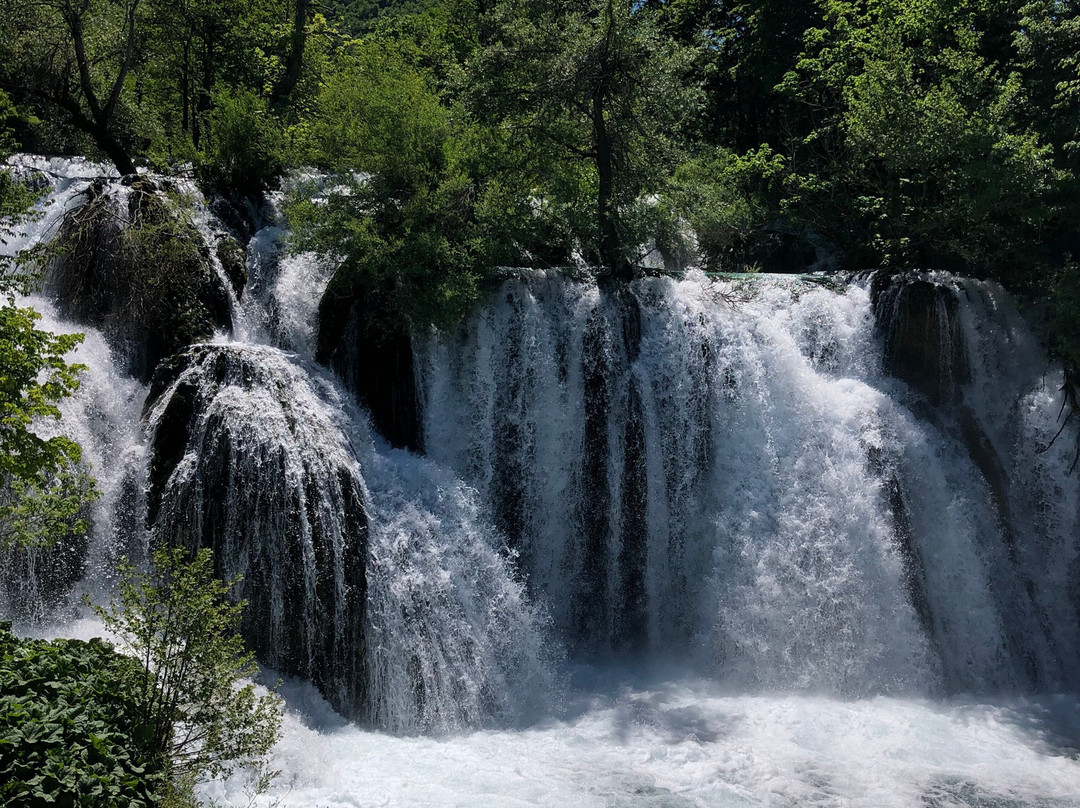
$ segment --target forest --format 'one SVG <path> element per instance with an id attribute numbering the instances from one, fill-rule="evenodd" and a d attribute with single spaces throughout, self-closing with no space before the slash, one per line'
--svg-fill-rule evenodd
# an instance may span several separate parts
<path id="1" fill-rule="evenodd" d="M 159 171 L 194 172 L 203 184 L 228 194 L 258 194 L 301 166 L 335 174 L 342 180 L 315 215 L 302 198 L 294 206 L 298 243 L 342 258 L 340 285 L 371 289 L 394 315 L 421 322 L 460 318 L 494 266 L 566 266 L 576 261 L 627 279 L 641 271 L 642 252 L 654 246 L 677 268 L 692 247 L 712 272 L 799 272 L 818 269 L 942 269 L 994 279 L 1049 306 L 1059 352 L 1077 360 L 1077 172 L 1080 168 L 1080 24 L 1073 0 L 878 0 L 874 2 L 663 0 L 328 2 L 97 0 L 4 0 L 0 33 L 0 79 L 10 147 L 33 152 L 88 155 L 111 162 L 122 176 L 145 164 Z"/>

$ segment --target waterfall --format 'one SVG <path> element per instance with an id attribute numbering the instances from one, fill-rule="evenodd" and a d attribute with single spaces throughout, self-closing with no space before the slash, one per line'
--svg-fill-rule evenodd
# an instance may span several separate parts
<path id="1" fill-rule="evenodd" d="M 831 285 L 790 277 L 718 282 L 691 272 L 682 281 L 649 277 L 624 290 L 534 272 L 508 282 L 455 333 L 433 333 L 416 343 L 424 445 L 429 456 L 476 487 L 520 556 L 523 570 L 571 647 L 589 653 L 680 655 L 699 669 L 746 687 L 864 693 L 1055 689 L 1077 685 L 1077 481 L 1067 473 L 1073 441 L 1063 438 L 1046 449 L 1059 425 L 1061 371 L 1046 358 L 1007 294 L 993 284 L 931 274 L 889 280 L 849 279 Z"/>
<path id="2" fill-rule="evenodd" d="M 1062 691 L 1080 686 L 1080 485 L 1070 471 L 1076 439 L 1071 424 L 1060 436 L 1063 377 L 1008 294 L 994 284 L 934 273 L 846 277 L 646 278 L 628 286 L 528 271 L 507 279 L 453 332 L 423 332 L 375 357 L 356 307 L 335 312 L 342 339 L 332 347 L 336 375 L 321 364 L 319 300 L 333 267 L 286 250 L 287 224 L 276 198 L 247 214 L 247 230 L 226 226 L 220 202 L 195 196 L 194 223 L 211 286 L 227 295 L 228 325 L 157 362 L 151 374 L 132 363 L 126 330 L 74 308 L 59 285 L 31 300 L 49 330 L 87 333 L 74 359 L 88 365 L 79 394 L 63 404 L 62 430 L 78 439 L 100 490 L 85 544 L 5 561 L 0 610 L 29 622 L 72 618 L 77 594 L 109 592 L 118 555 L 142 560 L 153 542 L 213 548 L 218 571 L 248 603 L 242 630 L 264 664 L 313 682 L 339 714 L 401 734 L 511 725 L 550 710 L 562 654 L 593 663 L 664 660 L 743 692 L 812 692 L 841 696 Z M 40 214 L 5 248 L 10 252 L 52 237 L 91 187 L 120 204 L 128 192 L 91 164 L 19 158 L 19 170 L 48 186 Z M 414 440 L 380 435 L 354 393 L 368 371 L 377 376 L 366 389 Z M 388 440 L 424 447 L 424 454 L 390 447 Z M 237 267 L 233 242 L 247 245 Z"/>
<path id="3" fill-rule="evenodd" d="M 61 422 L 42 422 L 37 428 L 44 437 L 62 433 L 78 442 L 82 450 L 82 464 L 95 479 L 99 497 L 88 507 L 89 539 L 50 551 L 37 550 L 26 553 L 10 554 L 0 560 L 3 573 L 0 583 L 0 612 L 33 627 L 58 617 L 69 618 L 75 614 L 76 595 L 84 592 L 98 598 L 106 594 L 115 578 L 116 560 L 123 555 L 138 561 L 145 557 L 146 545 L 142 527 L 145 517 L 144 473 L 145 455 L 140 418 L 147 387 L 117 370 L 118 361 L 102 333 L 61 320 L 47 299 L 34 297 L 19 302 L 34 307 L 42 315 L 38 328 L 54 333 L 82 332 L 85 338 L 69 360 L 86 366 L 76 396 L 60 403 Z"/>
<path id="4" fill-rule="evenodd" d="M 390 449 L 370 428 L 365 415 L 333 376 L 313 363 L 317 305 L 329 269 L 305 257 L 285 255 L 278 210 L 263 211 L 247 251 L 244 284 L 236 284 L 214 245 L 232 237 L 211 204 L 197 196 L 192 224 L 207 248 L 201 253 L 218 287 L 227 290 L 231 329 L 156 362 L 149 386 L 139 379 L 145 369 L 130 361 L 130 328 L 114 328 L 112 313 L 85 311 L 65 296 L 71 285 L 49 284 L 49 295 L 23 301 L 46 313 L 44 328 L 88 334 L 75 359 L 87 365 L 78 394 L 63 403 L 62 430 L 79 440 L 102 495 L 94 506 L 87 545 L 25 555 L 0 581 L 2 614 L 40 621 L 71 619 L 80 590 L 100 598 L 110 590 L 118 555 L 144 560 L 149 543 L 213 548 L 217 574 L 236 583 L 231 595 L 248 601 L 241 626 L 247 642 L 266 665 L 313 681 L 336 710 L 353 719 L 401 733 L 447 730 L 520 720 L 545 704 L 555 686 L 552 663 L 558 657 L 543 608 L 528 596 L 509 549 L 472 489 L 428 460 Z M 128 189 L 80 162 L 20 159 L 21 169 L 45 178 L 41 212 L 8 247 L 12 252 L 51 238 L 63 229 L 63 215 L 98 195 L 110 204 L 124 204 Z M 111 270 L 107 256 L 89 269 L 107 279 Z"/>

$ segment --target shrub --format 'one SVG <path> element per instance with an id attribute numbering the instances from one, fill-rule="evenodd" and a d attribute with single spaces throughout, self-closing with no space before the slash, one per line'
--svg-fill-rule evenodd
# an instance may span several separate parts
<path id="1" fill-rule="evenodd" d="M 86 642 L 71 640 L 48 641 L 19 639 L 12 633 L 10 623 L 0 623 L 0 804 L 14 806 L 79 806 L 83 808 L 110 808 L 121 805 L 138 808 L 155 804 L 154 795 L 164 781 L 165 764 L 154 748 L 138 702 L 140 667 L 136 660 L 119 654 L 99 638 Z"/>
<path id="2" fill-rule="evenodd" d="M 123 639 L 143 667 L 135 689 L 144 733 L 155 758 L 165 760 L 170 796 L 183 798 L 197 781 L 230 774 L 238 768 L 259 769 L 264 755 L 277 740 L 281 717 L 280 698 L 275 694 L 258 695 L 253 684 L 240 685 L 240 680 L 256 675 L 258 668 L 238 633 L 243 603 L 230 603 L 225 596 L 232 585 L 214 578 L 210 550 L 200 550 L 188 561 L 184 549 L 162 547 L 153 552 L 153 568 L 142 574 L 126 563 L 121 563 L 118 594 L 107 607 L 94 607 L 108 629 Z"/>
<path id="3" fill-rule="evenodd" d="M 284 141 L 280 125 L 268 110 L 264 100 L 250 92 L 241 89 L 236 91 L 224 90 L 214 94 L 214 107 L 207 117 L 208 133 L 205 164 L 200 167 L 200 176 L 203 181 L 224 191 L 233 191 L 245 194 L 257 193 L 273 183 L 283 170 L 285 163 L 283 157 Z"/>

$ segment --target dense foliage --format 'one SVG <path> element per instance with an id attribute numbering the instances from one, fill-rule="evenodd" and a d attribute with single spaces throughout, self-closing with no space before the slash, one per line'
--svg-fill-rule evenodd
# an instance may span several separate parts
<path id="1" fill-rule="evenodd" d="M 213 578 L 210 551 L 202 551 L 189 561 L 182 550 L 159 549 L 150 572 L 140 573 L 123 564 L 118 594 L 107 608 L 96 608 L 108 628 L 125 642 L 127 654 L 120 654 L 102 640 L 49 642 L 16 638 L 9 623 L 0 623 L 0 801 L 9 806 L 107 806 L 193 805 L 192 787 L 205 778 L 226 775 L 241 767 L 254 768 L 260 785 L 267 782 L 261 759 L 276 740 L 280 723 L 280 701 L 275 694 L 258 695 L 253 684 L 240 682 L 258 671 L 237 632 L 244 603 L 230 603 L 225 596 L 230 586 Z"/>
<path id="2" fill-rule="evenodd" d="M 164 768 L 151 743 L 144 724 L 138 696 L 140 667 L 137 661 L 114 651 L 111 645 L 96 639 L 89 642 L 62 639 L 51 642 L 16 638 L 8 623 L 0 623 L 0 803 L 12 806 L 81 806 L 85 808 L 111 808 L 118 805 L 135 807 L 157 805 L 154 795 L 164 781 Z"/>
<path id="3" fill-rule="evenodd" d="M 84 150 L 106 156 L 125 174 L 141 159 L 166 165 L 189 160 L 205 183 L 235 192 L 257 193 L 292 166 L 315 166 L 333 175 L 315 200 L 302 188 L 293 210 L 299 242 L 341 262 L 332 297 L 365 297 L 393 318 L 419 323 L 454 319 L 471 304 L 493 266 L 585 263 L 632 278 L 652 245 L 674 266 L 693 248 L 711 270 L 936 267 L 996 278 L 1034 298 L 1049 301 L 1063 354 L 1080 357 L 1068 325 L 1075 310 L 1080 112 L 1080 18 L 1075 0 L 812 0 L 794 5 L 773 0 L 337 0 L 333 3 L 133 0 L 0 0 L 0 86 L 18 106 L 18 134 L 26 148 Z"/>
<path id="4" fill-rule="evenodd" d="M 42 436 L 42 423 L 60 418 L 59 402 L 77 390 L 80 365 L 68 364 L 65 358 L 81 341 L 81 334 L 54 335 L 37 327 L 40 315 L 33 309 L 15 304 L 15 294 L 24 290 L 29 279 L 17 262 L 0 258 L 0 553 L 19 548 L 41 547 L 84 534 L 87 528 L 82 509 L 95 495 L 92 482 L 78 464 L 82 455 L 78 445 L 62 435 Z M 34 195 L 7 172 L 0 171 L 0 241 L 25 217 Z M 10 144 L 9 134 L 0 118 L 0 156 Z M 13 111 L 6 96 L 0 91 L 0 117 Z"/>

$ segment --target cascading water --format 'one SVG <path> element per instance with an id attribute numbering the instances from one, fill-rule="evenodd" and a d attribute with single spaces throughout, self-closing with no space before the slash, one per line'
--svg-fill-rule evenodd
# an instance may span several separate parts
<path id="1" fill-rule="evenodd" d="M 90 366 L 78 395 L 64 405 L 64 429 L 79 439 L 103 495 L 93 507 L 91 538 L 72 568 L 92 594 L 107 591 L 116 555 L 142 556 L 149 540 L 213 547 L 221 575 L 244 574 L 235 594 L 250 600 L 244 632 L 266 662 L 315 684 L 287 680 L 286 734 L 271 764 L 284 772 L 270 796 L 298 805 L 844 806 L 1058 808 L 1077 805 L 1080 665 L 1080 485 L 1072 475 L 1074 426 L 1058 437 L 1061 377 L 1006 294 L 993 285 L 938 275 L 819 280 L 766 277 L 747 282 L 649 278 L 625 288 L 530 272 L 505 282 L 457 332 L 427 334 L 412 343 L 424 457 L 388 447 L 338 379 L 316 364 L 318 302 L 332 268 L 284 251 L 285 221 L 272 206 L 246 214 L 255 226 L 226 228 L 220 206 L 192 194 L 205 257 L 227 295 L 232 328 L 161 363 L 151 387 L 125 375 L 115 333 L 66 322 L 49 300 L 33 298 L 50 330 L 88 333 L 76 359 Z M 90 164 L 20 158 L 24 171 L 50 170 L 43 215 L 8 250 L 57 233 L 60 217 L 104 171 Z M 45 591 L 54 582 L 27 575 L 1 582 L 3 613 L 60 621 L 59 633 L 94 632 Z M 242 780 L 210 785 L 207 794 L 225 804 L 247 804 Z M 341 366 L 361 374 L 373 361 L 343 342 Z M 247 242 L 245 267 L 228 266 L 232 238 Z"/>
<path id="2" fill-rule="evenodd" d="M 1040 358 L 1034 338 L 998 287 L 940 276 L 900 282 L 879 294 L 880 323 L 867 281 L 836 288 L 776 277 L 735 285 L 691 274 L 683 281 L 648 279 L 622 292 L 544 274 L 510 282 L 456 334 L 431 336 L 418 350 L 425 446 L 431 458 L 458 471 L 481 492 L 522 556 L 526 572 L 570 642 L 586 650 L 639 648 L 692 655 L 699 668 L 748 685 L 846 693 L 1054 689 L 1078 685 L 1075 578 L 1078 482 L 1064 473 L 1072 459 L 1067 438 L 1040 454 L 1058 428 L 1060 374 Z M 913 362 L 925 376 L 907 386 L 883 370 L 881 331 L 890 347 L 885 369 Z M 904 338 L 931 343 L 914 361 Z M 920 306 L 916 297 L 924 285 L 931 299 Z"/>
<path id="3" fill-rule="evenodd" d="M 70 360 L 86 366 L 75 398 L 60 403 L 63 423 L 45 422 L 40 425 L 43 434 L 62 432 L 80 443 L 83 463 L 94 477 L 99 496 L 90 507 L 91 539 L 51 552 L 35 551 L 6 558 L 0 594 L 0 612 L 17 618 L 25 627 L 34 628 L 61 617 L 68 620 L 75 614 L 71 592 L 81 580 L 81 590 L 99 596 L 111 586 L 117 558 L 124 554 L 136 560 L 145 556 L 143 476 L 144 455 L 139 416 L 146 394 L 146 387 L 116 369 L 121 363 L 101 331 L 70 323 L 59 315 L 50 299 L 33 295 L 19 304 L 32 306 L 42 317 L 37 327 L 53 333 L 84 333 L 84 339 Z M 58 233 L 64 215 L 81 204 L 87 189 L 96 181 L 114 181 L 107 169 L 84 160 L 47 159 L 22 156 L 12 159 L 13 173 L 45 193 L 32 221 L 17 226 L 0 249 L 10 257 L 50 239 Z"/>
<path id="4" fill-rule="evenodd" d="M 243 632 L 263 660 L 277 669 L 313 680 L 341 714 L 390 729 L 412 731 L 470 726 L 523 709 L 547 687 L 541 622 L 499 550 L 499 536 L 486 527 L 473 493 L 420 458 L 376 448 L 362 418 L 324 371 L 289 354 L 263 346 L 229 344 L 196 346 L 174 361 L 180 367 L 156 400 L 149 419 L 152 446 L 150 519 L 155 540 L 192 547 L 211 546 L 222 576 L 244 575 L 235 594 L 249 601 Z"/>
<path id="5" fill-rule="evenodd" d="M 273 222 L 255 235 L 247 266 L 249 297 L 229 296 L 236 335 L 193 346 L 159 364 L 150 389 L 116 371 L 107 339 L 127 345 L 128 333 L 90 334 L 89 382 L 64 408 L 64 425 L 89 446 L 87 461 L 106 493 L 95 510 L 88 554 L 95 562 L 85 587 L 105 589 L 117 554 L 144 555 L 146 545 L 130 546 L 148 527 L 150 541 L 214 549 L 217 572 L 225 578 L 243 577 L 234 594 L 249 601 L 242 631 L 261 659 L 283 672 L 310 678 L 341 713 L 396 732 L 441 731 L 513 719 L 535 708 L 552 686 L 544 617 L 527 597 L 497 532 L 488 525 L 473 492 L 429 462 L 385 447 L 370 431 L 365 418 L 330 375 L 307 360 L 265 342 L 313 353 L 315 301 L 327 275 L 273 246 L 283 232 Z M 72 190 L 63 182 L 45 202 L 47 215 L 32 224 L 19 249 L 62 230 L 61 218 L 100 177 L 88 177 Z M 221 227 L 206 205 L 198 205 L 193 223 L 208 244 L 220 238 Z M 4 594 L 46 608 L 36 583 Z M 106 394 L 114 396 L 102 429 L 83 426 L 94 422 Z M 206 249 L 210 269 L 229 287 L 219 256 Z M 49 318 L 53 330 L 86 330 Z M 96 194 L 126 196 L 107 184 Z M 52 312 L 49 300 L 33 299 L 34 306 Z M 143 425 L 137 418 L 146 399 Z"/>

